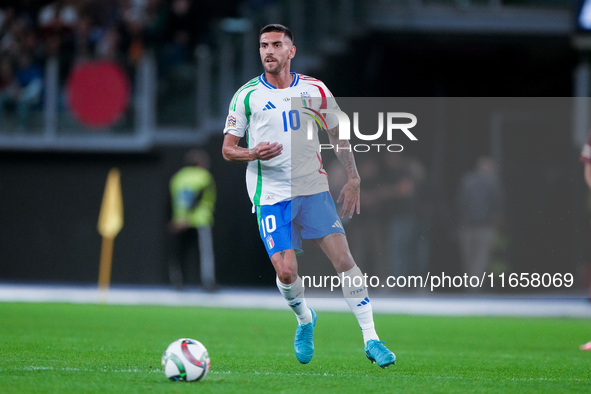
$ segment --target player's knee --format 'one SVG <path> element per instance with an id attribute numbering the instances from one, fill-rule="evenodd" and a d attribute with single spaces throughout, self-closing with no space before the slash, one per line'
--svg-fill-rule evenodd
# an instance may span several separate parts
<path id="1" fill-rule="evenodd" d="M 340 272 L 346 271 L 352 268 L 355 264 L 355 263 L 351 254 L 347 251 L 342 251 L 337 254 L 334 258 L 334 259 L 333 263 L 336 269 Z"/>
<path id="2" fill-rule="evenodd" d="M 297 272 L 296 268 L 292 264 L 291 258 L 286 258 L 283 254 L 277 253 L 272 257 L 272 261 L 278 277 L 281 282 L 285 284 L 289 284 L 293 282 L 297 277 Z"/>
<path id="3" fill-rule="evenodd" d="M 297 274 L 294 275 L 292 271 L 289 267 L 285 268 L 281 268 L 276 270 L 277 275 L 281 283 L 288 284 L 292 284 L 297 276 Z"/>

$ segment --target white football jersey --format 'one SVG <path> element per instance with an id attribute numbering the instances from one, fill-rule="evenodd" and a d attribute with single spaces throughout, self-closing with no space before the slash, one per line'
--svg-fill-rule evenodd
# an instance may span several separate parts
<path id="1" fill-rule="evenodd" d="M 282 154 L 270 160 L 256 160 L 248 163 L 246 177 L 248 193 L 254 205 L 269 205 L 301 195 L 311 195 L 329 190 L 327 173 L 324 171 L 319 150 L 318 123 L 331 130 L 339 124 L 335 115 L 320 117 L 320 109 L 339 109 L 333 96 L 326 86 L 320 80 L 293 72 L 293 82 L 288 88 L 278 89 L 265 80 L 264 74 L 250 81 L 238 90 L 231 101 L 224 132 L 240 137 L 246 136 L 248 148 L 253 148 L 260 142 L 277 142 L 283 145 Z M 308 122 L 312 125 L 310 139 Z"/>

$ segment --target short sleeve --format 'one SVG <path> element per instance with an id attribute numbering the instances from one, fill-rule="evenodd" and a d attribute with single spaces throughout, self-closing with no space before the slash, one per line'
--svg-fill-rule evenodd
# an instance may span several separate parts
<path id="1" fill-rule="evenodd" d="M 224 134 L 229 133 L 236 136 L 241 138 L 245 136 L 246 130 L 248 126 L 247 119 L 245 111 L 244 95 L 240 91 L 235 94 L 235 96 L 230 104 L 229 111 L 225 121 L 225 127 L 223 131 Z"/>
<path id="2" fill-rule="evenodd" d="M 337 110 L 341 111 L 336 100 L 328 88 L 324 85 L 326 96 L 326 109 Z M 332 129 L 338 126 L 338 119 L 336 115 L 332 114 L 327 114 L 325 118 L 327 123 L 328 129 Z"/>

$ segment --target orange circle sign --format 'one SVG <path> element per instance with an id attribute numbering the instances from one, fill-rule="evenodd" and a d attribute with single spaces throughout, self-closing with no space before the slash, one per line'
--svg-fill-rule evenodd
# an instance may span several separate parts
<path id="1" fill-rule="evenodd" d="M 110 126 L 122 116 L 129 104 L 130 92 L 130 82 L 124 70 L 116 63 L 109 61 L 94 61 L 79 64 L 74 67 L 67 83 L 67 105 L 76 119 L 86 126 L 101 128 Z"/>

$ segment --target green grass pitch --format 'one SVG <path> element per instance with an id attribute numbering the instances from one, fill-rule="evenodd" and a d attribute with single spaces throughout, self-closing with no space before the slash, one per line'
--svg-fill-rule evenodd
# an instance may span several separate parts
<path id="1" fill-rule="evenodd" d="M 412 316 L 400 315 L 375 315 L 375 321 L 381 337 L 397 355 L 398 364 L 383 370 L 365 359 L 360 332 L 353 314 L 319 312 L 315 338 L 316 354 L 309 365 L 300 365 L 294 356 L 293 343 L 296 321 L 290 310 L 280 311 L 185 307 L 90 305 L 46 303 L 0 303 L 0 393 L 260 393 L 271 392 L 302 393 L 477 392 L 591 392 L 591 353 L 578 350 L 578 345 L 591 339 L 591 321 L 582 319 Z M 160 358 L 169 343 L 183 337 L 198 339 L 208 348 L 211 359 L 211 372 L 202 382 L 169 382 L 161 371 Z"/>

